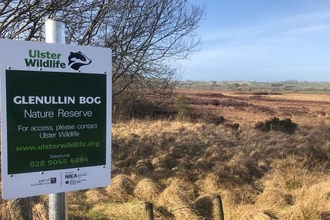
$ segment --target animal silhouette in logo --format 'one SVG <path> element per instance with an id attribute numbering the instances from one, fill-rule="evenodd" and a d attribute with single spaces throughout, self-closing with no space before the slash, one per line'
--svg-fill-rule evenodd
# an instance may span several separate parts
<path id="1" fill-rule="evenodd" d="M 86 65 L 88 65 L 93 61 L 90 59 L 80 51 L 76 52 L 70 52 L 70 55 L 68 57 L 68 66 L 75 70 L 79 70 L 81 66 Z"/>

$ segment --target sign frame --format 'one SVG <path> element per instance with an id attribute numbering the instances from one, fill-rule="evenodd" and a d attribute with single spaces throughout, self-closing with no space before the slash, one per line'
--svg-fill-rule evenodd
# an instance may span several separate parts
<path id="1" fill-rule="evenodd" d="M 1 131 L 2 199 L 11 199 L 45 194 L 56 193 L 107 186 L 110 184 L 111 174 L 111 156 L 112 86 L 111 60 L 112 53 L 110 49 L 95 47 L 10 40 L 0 39 L 1 108 Z M 18 157 L 14 149 L 19 149 L 25 140 L 28 146 L 34 146 L 44 141 L 44 145 L 67 141 L 71 143 L 77 141 L 86 143 L 87 138 L 100 140 L 101 150 L 96 150 L 94 154 L 99 155 L 106 153 L 102 163 L 97 161 L 88 163 L 87 160 L 74 164 L 75 159 L 83 157 L 69 156 L 65 163 L 73 162 L 69 165 L 63 165 L 59 168 L 48 166 L 53 160 L 50 155 L 84 155 L 83 149 L 79 147 L 70 150 L 71 154 L 65 154 L 65 150 L 47 149 L 43 151 L 33 151 L 37 156 L 43 152 L 42 167 L 36 168 L 29 158 L 34 157 L 31 153 L 25 157 Z M 87 125 L 94 123 L 94 133 L 85 129 L 80 130 L 81 136 L 60 137 L 56 126 L 64 124 L 73 126 L 64 128 L 63 132 L 80 133 L 73 125 L 84 124 L 85 120 Z M 33 132 L 29 122 L 52 129 L 53 137 L 42 138 L 38 132 Z M 92 79 L 97 79 L 101 82 L 105 81 L 99 93 L 95 93 L 95 89 L 87 83 Z M 75 83 L 77 79 L 84 79 L 80 82 L 86 87 L 74 86 L 70 89 L 57 84 L 61 82 Z M 39 109 L 47 109 L 53 114 L 45 118 L 32 113 Z M 34 85 L 34 80 L 53 88 L 49 90 Z M 65 107 L 69 107 L 73 117 L 65 118 L 71 114 L 64 115 Z M 16 121 L 21 122 L 22 126 L 28 129 L 26 133 L 19 129 Z M 12 169 L 15 160 L 22 164 L 16 169 Z M 74 114 L 78 109 L 82 109 L 80 113 L 84 114 L 85 117 Z M 14 94 L 16 90 L 21 91 L 13 98 L 9 95 Z M 65 97 L 71 97 L 71 102 L 65 101 Z M 12 83 L 7 89 L 7 81 Z M 29 168 L 23 165 L 31 163 Z M 62 108 L 63 112 L 55 111 Z M 15 82 L 20 86 L 15 88 Z M 101 126 L 103 120 L 105 120 L 104 126 Z M 97 137 L 98 132 L 103 134 Z M 20 77 L 25 80 L 20 81 Z M 8 158 L 10 154 L 13 158 Z M 55 157 L 55 161 L 60 161 Z M 22 170 L 22 166 L 27 169 Z M 86 154 L 90 151 L 85 150 Z M 87 87 L 86 91 L 82 92 Z"/>

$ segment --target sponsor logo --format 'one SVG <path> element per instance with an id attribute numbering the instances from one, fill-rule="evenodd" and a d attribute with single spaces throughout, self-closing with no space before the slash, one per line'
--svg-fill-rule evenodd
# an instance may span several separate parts
<path id="1" fill-rule="evenodd" d="M 87 181 L 87 173 L 83 173 L 77 172 L 79 173 L 71 172 L 66 172 L 64 175 L 64 183 L 67 185 L 76 185 L 81 183 Z"/>
<path id="2" fill-rule="evenodd" d="M 32 183 L 31 186 L 39 186 L 52 184 L 56 184 L 57 182 L 57 181 L 56 177 L 51 177 L 53 178 L 47 178 L 38 180 L 36 183 Z"/>
<path id="3" fill-rule="evenodd" d="M 78 177 L 78 175 L 76 174 L 65 174 L 65 179 L 73 179 Z"/>
<path id="4" fill-rule="evenodd" d="M 52 184 L 56 184 L 56 178 L 54 177 L 52 178 L 50 178 L 51 185 Z"/>

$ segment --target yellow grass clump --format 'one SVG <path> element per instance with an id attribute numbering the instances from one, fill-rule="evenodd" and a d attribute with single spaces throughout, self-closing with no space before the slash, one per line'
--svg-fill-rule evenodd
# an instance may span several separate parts
<path id="1" fill-rule="evenodd" d="M 198 219 L 198 215 L 196 211 L 192 206 L 193 200 L 194 200 L 192 192 L 187 190 L 183 187 L 181 187 L 181 184 L 179 180 L 173 180 L 169 186 L 161 193 L 157 202 L 157 206 L 163 208 L 161 209 L 165 209 L 172 214 L 175 219 Z"/>
<path id="2" fill-rule="evenodd" d="M 45 220 L 49 219 L 48 216 L 48 211 L 44 205 L 42 204 L 37 204 L 35 205 L 34 205 L 32 209 L 33 213 L 33 218 L 36 219 L 41 220 Z"/>
<path id="3" fill-rule="evenodd" d="M 258 195 L 256 199 L 255 206 L 256 207 L 268 213 L 273 213 L 273 216 L 278 216 L 281 211 L 287 209 L 295 203 L 294 198 L 292 194 L 287 190 L 284 178 L 281 174 L 277 173 L 273 173 L 275 174 L 269 176 L 269 177 L 265 178 L 264 184 L 264 188 L 263 192 L 259 195 Z"/>
<path id="4" fill-rule="evenodd" d="M 108 202 L 109 198 L 109 197 L 106 192 L 104 188 L 97 188 L 99 189 L 94 188 L 92 189 L 90 189 L 85 192 L 86 202 L 93 205 L 94 204 L 98 204 L 104 202 Z"/>
<path id="5" fill-rule="evenodd" d="M 109 197 L 109 201 L 117 202 L 120 201 L 127 201 L 133 198 L 133 191 L 135 187 L 136 184 L 135 183 L 129 176 L 125 175 L 116 175 L 112 180 L 111 185 L 105 188 L 105 190 L 107 194 Z"/>
<path id="6" fill-rule="evenodd" d="M 137 184 L 133 192 L 135 197 L 141 200 L 146 201 L 152 202 L 156 201 L 158 197 L 161 192 L 161 187 L 151 180 L 147 178 L 144 178 Z"/>

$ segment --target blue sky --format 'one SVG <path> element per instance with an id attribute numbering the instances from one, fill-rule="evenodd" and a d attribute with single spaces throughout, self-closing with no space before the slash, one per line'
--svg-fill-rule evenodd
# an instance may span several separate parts
<path id="1" fill-rule="evenodd" d="M 272 82 L 288 80 L 311 81 L 330 81 L 330 0 L 190 0 L 191 4 L 206 5 L 206 14 L 197 31 L 202 41 L 199 51 L 195 53 L 187 60 L 182 63 L 182 80 L 231 81 L 239 80 Z"/>

